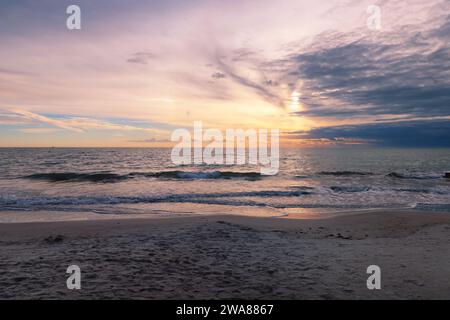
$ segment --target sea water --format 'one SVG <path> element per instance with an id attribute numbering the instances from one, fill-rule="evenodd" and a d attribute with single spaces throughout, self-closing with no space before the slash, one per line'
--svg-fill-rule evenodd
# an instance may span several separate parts
<path id="1" fill-rule="evenodd" d="M 176 166 L 171 161 L 171 149 L 83 148 L 0 148 L 0 211 L 16 211 L 25 214 L 30 211 L 63 212 L 91 212 L 97 214 L 153 214 L 157 215 L 226 213 L 252 215 L 277 216 L 308 213 L 326 214 L 359 210 L 393 208 L 404 208 L 450 212 L 450 179 L 444 177 L 446 172 L 450 172 L 450 149 L 404 149 L 351 146 L 341 147 L 280 149 L 280 172 L 275 176 L 261 176 L 259 168 L 248 165 L 209 165 Z"/>

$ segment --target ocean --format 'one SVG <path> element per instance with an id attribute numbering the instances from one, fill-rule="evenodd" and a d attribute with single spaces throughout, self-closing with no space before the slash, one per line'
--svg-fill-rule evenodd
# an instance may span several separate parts
<path id="1" fill-rule="evenodd" d="M 220 213 L 262 216 L 278 216 L 310 214 L 330 214 L 350 211 L 389 208 L 406 208 L 450 212 L 450 179 L 445 177 L 445 173 L 450 171 L 450 149 L 405 149 L 351 146 L 343 147 L 280 149 L 280 168 L 277 176 L 261 176 L 259 167 L 250 165 L 206 165 L 176 166 L 171 163 L 170 156 L 171 149 L 83 148 L 0 148 L 0 211 L 14 211 L 26 214 L 31 211 L 64 212 L 90 212 L 98 214 L 153 214 L 157 215 L 210 214 Z"/>

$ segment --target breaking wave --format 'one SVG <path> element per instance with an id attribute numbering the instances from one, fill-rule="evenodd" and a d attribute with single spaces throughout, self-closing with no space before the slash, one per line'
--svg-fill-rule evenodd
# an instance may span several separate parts
<path id="1" fill-rule="evenodd" d="M 126 179 L 126 176 L 124 176 L 112 173 L 80 173 L 67 172 L 63 173 L 38 173 L 26 176 L 23 178 L 34 180 L 40 180 L 52 182 L 71 182 L 69 181 L 78 182 L 115 182 Z"/>
<path id="2" fill-rule="evenodd" d="M 238 179 L 257 180 L 262 178 L 262 175 L 258 172 L 248 172 L 216 171 L 195 172 L 177 171 L 162 171 L 160 172 L 134 172 L 122 175 L 113 173 L 105 172 L 82 173 L 70 172 L 39 173 L 28 175 L 22 178 L 34 180 L 39 180 L 51 182 L 97 182 L 110 183 L 117 182 L 138 177 L 142 177 L 166 179 L 187 179 L 191 180 L 200 179 Z"/>
<path id="3" fill-rule="evenodd" d="M 413 174 L 415 175 L 402 173 L 394 172 L 392 172 L 386 175 L 386 176 L 391 178 L 404 179 L 426 180 L 429 179 L 437 179 L 442 178 L 442 175 L 438 175 L 420 174 Z"/>
<path id="4" fill-rule="evenodd" d="M 369 187 L 349 186 L 331 186 L 330 189 L 335 192 L 348 193 L 365 192 L 370 190 L 370 188 Z"/>
<path id="5" fill-rule="evenodd" d="M 160 178 L 169 179 L 230 179 L 234 178 L 249 179 L 249 180 L 262 178 L 262 175 L 258 172 L 244 172 L 222 171 L 203 171 L 197 172 L 181 171 L 175 170 L 177 171 L 167 171 L 144 173 L 138 172 L 130 173 L 129 176 L 139 176 Z"/>
<path id="6" fill-rule="evenodd" d="M 179 194 L 155 196 L 118 196 L 78 197 L 41 197 L 17 199 L 18 198 L 0 198 L 0 209 L 4 208 L 21 207 L 67 205 L 97 205 L 120 204 L 155 203 L 172 202 L 177 202 L 210 203 L 233 204 L 237 202 L 248 205 L 253 201 L 234 201 L 230 202 L 227 198 L 260 197 L 260 198 L 285 197 L 294 197 L 305 196 L 312 193 L 304 191 L 288 191 L 268 190 L 266 191 L 236 192 L 219 193 L 185 194 Z"/>

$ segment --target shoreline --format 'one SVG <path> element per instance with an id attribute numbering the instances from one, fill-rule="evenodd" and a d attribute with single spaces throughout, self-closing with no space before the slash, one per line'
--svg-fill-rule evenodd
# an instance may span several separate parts
<path id="1" fill-rule="evenodd" d="M 384 210 L 380 212 L 362 212 L 321 219 L 305 219 L 267 218 L 227 215 L 163 217 L 20 223 L 0 223 L 0 248 L 3 256 L 0 262 L 0 299 L 272 299 L 450 299 L 450 243 L 450 215 L 446 213 Z M 66 286 L 66 268 L 73 264 L 79 265 L 82 272 L 82 290 L 68 290 Z M 367 290 L 367 266 L 380 265 L 382 276 L 382 290 Z"/>
<path id="2" fill-rule="evenodd" d="M 328 219 L 348 215 L 355 215 L 389 211 L 397 213 L 406 212 L 415 212 L 420 213 L 426 212 L 433 213 L 450 214 L 450 212 L 436 211 L 427 211 L 405 206 L 406 207 L 384 208 L 360 209 L 337 211 L 316 211 L 308 209 L 298 212 L 282 212 L 278 209 L 272 211 L 270 215 L 268 212 L 265 214 L 255 210 L 255 214 L 243 213 L 226 213 L 226 210 L 208 211 L 199 213 L 167 211 L 161 212 L 157 210 L 153 213 L 122 213 L 118 214 L 110 213 L 99 213 L 92 211 L 58 211 L 38 210 L 34 211 L 12 210 L 8 210 L 0 211 L 0 225 L 4 224 L 29 223 L 90 221 L 124 220 L 133 219 L 173 219 L 193 217 L 206 217 L 229 216 L 280 219 L 305 220 L 314 219 Z M 280 212 L 275 214 L 276 210 Z"/>

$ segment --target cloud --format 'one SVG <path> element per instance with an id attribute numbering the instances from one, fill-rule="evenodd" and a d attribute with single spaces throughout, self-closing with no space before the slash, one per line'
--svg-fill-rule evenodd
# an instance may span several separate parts
<path id="1" fill-rule="evenodd" d="M 284 102 L 284 98 L 276 92 L 273 91 L 263 84 L 258 83 L 247 77 L 245 77 L 237 73 L 232 66 L 228 65 L 219 58 L 217 58 L 216 63 L 223 73 L 235 82 L 245 87 L 249 88 L 256 93 L 266 101 L 270 103 L 279 107 L 284 108 L 285 104 Z M 261 77 L 264 78 L 263 74 Z"/>
<path id="2" fill-rule="evenodd" d="M 0 68 L 0 74 L 12 75 L 21 76 L 36 76 L 36 74 L 34 73 L 18 70 L 2 68 Z"/>
<path id="3" fill-rule="evenodd" d="M 232 61 L 237 62 L 241 61 L 245 61 L 251 58 L 257 54 L 257 52 L 251 49 L 247 48 L 240 48 L 232 51 Z"/>
<path id="4" fill-rule="evenodd" d="M 13 113 L 21 116 L 26 119 L 33 120 L 37 122 L 43 123 L 71 131 L 79 133 L 84 132 L 84 130 L 80 129 L 80 128 L 69 125 L 66 121 L 62 120 L 54 119 L 34 113 L 23 110 L 15 109 L 11 110 L 9 110 Z"/>
<path id="5" fill-rule="evenodd" d="M 122 124 L 118 124 L 102 120 L 83 117 L 70 117 L 58 118 L 58 119 L 33 113 L 28 111 L 16 109 L 8 110 L 8 111 L 23 118 L 24 119 L 45 124 L 77 133 L 82 133 L 88 130 L 108 130 L 131 131 L 142 131 L 150 133 L 155 133 L 154 129 Z"/>
<path id="6" fill-rule="evenodd" d="M 149 138 L 151 139 L 134 140 L 129 140 L 126 142 L 135 143 L 160 143 L 171 142 L 171 140 L 167 139 L 163 139 Z"/>
<path id="7" fill-rule="evenodd" d="M 128 59 L 127 62 L 132 63 L 141 64 L 146 65 L 152 59 L 156 58 L 156 55 L 150 52 L 136 52 L 138 53 L 134 53 L 131 58 Z"/>
<path id="8" fill-rule="evenodd" d="M 222 79 L 227 77 L 226 76 L 224 73 L 220 72 L 216 72 L 212 74 L 212 78 L 218 79 Z"/>
<path id="9" fill-rule="evenodd" d="M 23 116 L 4 112 L 3 113 L 0 109 L 0 124 L 7 125 L 18 125 L 29 124 L 33 123 L 33 120 L 29 119 L 25 119 Z"/>
<path id="10" fill-rule="evenodd" d="M 132 131 L 139 131 L 152 132 L 155 130 L 151 129 L 134 126 L 121 124 L 117 124 L 101 120 L 88 118 L 79 117 L 75 117 L 65 120 L 71 126 L 81 128 L 84 130 L 92 129 L 109 130 Z"/>
<path id="11" fill-rule="evenodd" d="M 271 86 L 275 87 L 279 85 L 280 84 L 276 81 L 269 79 L 265 81 L 265 83 L 267 86 Z"/>
<path id="12" fill-rule="evenodd" d="M 26 128 L 22 129 L 19 129 L 17 130 L 23 133 L 32 134 L 42 134 L 53 133 L 58 130 L 54 128 Z"/>
<path id="13" fill-rule="evenodd" d="M 301 131 L 291 132 L 290 137 L 302 140 L 320 139 L 329 141 L 352 140 L 365 142 L 385 146 L 408 147 L 450 147 L 450 119 L 445 120 L 438 120 L 390 122 L 353 125 L 336 126 L 316 128 L 309 131 Z"/>
<path id="14" fill-rule="evenodd" d="M 361 36 L 336 32 L 323 34 L 317 37 L 314 44 L 306 51 L 290 56 L 288 60 L 280 61 L 279 65 L 287 65 L 291 68 L 284 76 L 285 80 L 303 79 L 302 99 L 305 109 L 295 114 L 300 116 L 346 118 L 352 117 L 394 115 L 424 116 L 424 117 L 449 115 L 450 105 L 450 43 L 448 30 L 450 30 L 450 15 L 435 18 L 429 22 L 429 29 L 413 25 L 390 32 Z"/>

